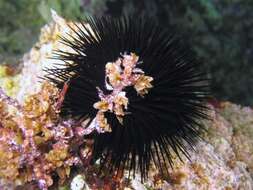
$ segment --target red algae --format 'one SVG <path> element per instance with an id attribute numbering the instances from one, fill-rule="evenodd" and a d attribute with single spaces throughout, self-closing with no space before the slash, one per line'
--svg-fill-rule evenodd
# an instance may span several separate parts
<path id="1" fill-rule="evenodd" d="M 84 138 L 80 132 L 83 128 L 80 123 L 75 122 L 73 119 L 64 120 L 59 117 L 59 111 L 57 107 L 57 100 L 61 94 L 57 88 L 48 82 L 47 82 L 42 85 L 41 91 L 36 94 L 31 95 L 26 98 L 24 104 L 20 105 L 17 101 L 9 97 L 0 88 L 0 178 L 1 178 L 11 181 L 19 181 L 19 183 L 24 184 L 31 182 L 36 182 L 39 189 L 45 190 L 53 184 L 54 180 L 53 176 L 57 175 L 59 179 L 57 183 L 62 184 L 69 176 L 71 171 L 71 167 L 75 165 L 82 165 L 85 161 L 84 151 L 86 147 Z"/>

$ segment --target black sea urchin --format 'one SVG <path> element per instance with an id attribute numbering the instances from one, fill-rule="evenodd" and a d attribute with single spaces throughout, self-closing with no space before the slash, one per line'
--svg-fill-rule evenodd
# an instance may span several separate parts
<path id="1" fill-rule="evenodd" d="M 88 17 L 82 24 L 76 24 L 73 28 L 75 36 L 70 36 L 70 39 L 63 38 L 63 43 L 72 48 L 73 52 L 58 51 L 55 58 L 65 61 L 64 68 L 49 69 L 46 78 L 58 85 L 61 89 L 68 80 L 69 86 L 64 99 L 61 110 L 61 114 L 76 117 L 91 118 L 87 129 L 98 130 L 89 135 L 94 139 L 94 148 L 93 152 L 94 160 L 100 158 L 102 166 L 106 166 L 112 171 L 126 168 L 134 172 L 139 169 L 143 178 L 147 177 L 151 160 L 162 170 L 165 163 L 173 164 L 171 156 L 172 150 L 179 158 L 182 152 L 187 158 L 191 157 L 187 152 L 187 147 L 193 147 L 203 128 L 198 121 L 207 117 L 205 102 L 208 96 L 208 88 L 206 75 L 199 70 L 200 64 L 195 58 L 193 53 L 170 28 L 165 29 L 148 20 L 141 18 L 111 18 L 107 17 L 97 18 Z M 122 99 L 116 100 L 120 94 Z"/>

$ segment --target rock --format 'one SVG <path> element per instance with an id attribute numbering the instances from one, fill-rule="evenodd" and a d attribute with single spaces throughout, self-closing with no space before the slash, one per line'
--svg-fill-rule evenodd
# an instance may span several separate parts
<path id="1" fill-rule="evenodd" d="M 252 180 L 253 174 L 253 110 L 248 107 L 243 107 L 227 102 L 222 102 L 218 107 L 210 105 L 210 121 L 202 121 L 208 130 L 204 135 L 205 142 L 201 140 L 196 146 L 195 151 L 188 149 L 191 156 L 191 162 L 185 158 L 183 164 L 176 156 L 173 159 L 175 163 L 174 170 L 170 168 L 166 177 L 161 177 L 157 168 L 153 165 L 151 170 L 149 179 L 142 184 L 140 178 L 132 179 L 130 183 L 132 187 L 125 185 L 124 188 L 132 188 L 137 190 L 154 189 L 167 189 L 176 190 L 180 189 L 191 190 L 195 189 L 202 190 L 253 190 L 253 184 Z M 65 35 L 72 32 L 67 26 L 67 22 L 53 12 L 54 21 L 42 28 L 39 42 L 35 44 L 31 51 L 24 56 L 23 63 L 23 69 L 20 78 L 20 91 L 15 95 L 21 103 L 25 95 L 35 93 L 40 87 L 40 76 L 43 76 L 45 68 L 51 68 L 56 61 L 48 58 L 52 56 L 52 49 L 62 49 L 66 48 L 63 44 L 59 43 L 58 35 Z M 71 190 L 89 189 L 88 185 L 95 181 L 88 181 L 90 173 L 85 173 L 84 175 L 77 174 L 70 183 Z M 87 179 L 83 178 L 85 174 Z M 137 172 L 136 176 L 140 176 Z"/>
<path id="2" fill-rule="evenodd" d="M 231 142 L 236 158 L 236 160 L 242 161 L 246 163 L 251 175 L 253 175 L 253 121 L 253 111 L 251 108 L 247 107 L 241 107 L 240 105 L 236 105 L 228 102 L 224 102 L 226 103 L 223 103 L 223 109 L 220 110 L 221 115 L 223 115 L 231 125 L 231 126 L 233 130 L 232 142 Z"/>
<path id="3" fill-rule="evenodd" d="M 71 182 L 70 187 L 71 190 L 89 190 L 88 186 L 85 181 L 85 177 L 82 175 L 79 174 L 75 176 Z"/>
<path id="4" fill-rule="evenodd" d="M 136 189 L 137 190 L 137 189 L 140 190 L 147 190 L 145 187 L 140 181 L 133 179 L 132 182 L 132 188 Z"/>

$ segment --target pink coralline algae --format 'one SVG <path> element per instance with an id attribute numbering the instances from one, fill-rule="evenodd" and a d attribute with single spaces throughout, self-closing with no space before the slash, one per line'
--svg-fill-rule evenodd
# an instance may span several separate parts
<path id="1" fill-rule="evenodd" d="M 124 89 L 129 86 L 133 86 L 135 89 L 138 95 L 144 97 L 145 94 L 147 94 L 149 89 L 153 87 L 151 83 L 153 80 L 153 78 L 149 76 L 146 76 L 143 70 L 136 66 L 141 63 L 138 56 L 134 53 L 128 54 L 124 54 L 114 62 L 108 62 L 105 66 L 105 86 L 107 90 L 111 91 L 111 93 L 105 95 L 102 90 L 98 86 L 97 88 L 100 101 L 94 103 L 93 107 L 98 110 L 96 117 L 92 121 L 89 127 L 90 131 L 95 130 L 99 132 L 111 132 L 111 128 L 107 121 L 106 117 L 105 117 L 104 113 L 109 111 L 115 114 L 119 122 L 123 125 L 123 117 L 126 113 L 127 107 L 129 102 Z"/>
<path id="2" fill-rule="evenodd" d="M 21 105 L 15 100 L 9 97 L 0 88 L 0 178 L 12 181 L 18 181 L 22 184 L 35 182 L 40 189 L 45 190 L 55 182 L 53 176 L 58 176 L 58 183 L 62 184 L 69 176 L 71 171 L 71 167 L 75 165 L 83 165 L 86 161 L 86 157 L 85 152 L 90 148 L 86 146 L 85 140 L 83 136 L 85 132 L 80 122 L 76 122 L 72 119 L 64 120 L 59 117 L 59 106 L 63 93 L 58 90 L 48 82 L 44 83 L 40 92 L 36 94 L 27 97 L 23 105 Z"/>

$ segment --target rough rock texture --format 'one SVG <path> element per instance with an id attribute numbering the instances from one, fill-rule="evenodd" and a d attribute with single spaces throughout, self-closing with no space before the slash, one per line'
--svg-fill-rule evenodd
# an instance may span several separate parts
<path id="1" fill-rule="evenodd" d="M 175 190 L 179 189 L 192 190 L 249 190 L 253 189 L 253 183 L 252 179 L 253 175 L 253 110 L 248 107 L 243 107 L 227 102 L 210 102 L 210 121 L 205 121 L 202 123 L 206 126 L 207 131 L 204 135 L 205 141 L 199 142 L 196 146 L 195 151 L 189 150 L 191 155 L 191 161 L 184 159 L 184 163 L 180 162 L 175 156 L 175 165 L 174 170 L 170 169 L 169 174 L 163 179 L 157 170 L 154 165 L 149 179 L 142 184 L 138 175 L 127 184 L 125 178 L 115 179 L 116 183 L 112 184 L 96 178 L 95 169 L 91 168 L 73 178 L 72 182 L 62 187 L 53 187 L 57 189 L 97 189 L 102 187 L 97 184 L 103 184 L 103 189 L 128 189 L 146 190 L 155 189 Z M 5 70 L 0 79 L 0 84 L 8 93 L 22 102 L 26 94 L 32 94 L 39 91 L 41 85 L 39 77 L 43 76 L 43 70 L 47 67 L 52 67 L 52 63 L 56 60 L 49 59 L 52 54 L 52 50 L 66 48 L 63 44 L 60 44 L 58 35 L 64 35 L 71 32 L 67 26 L 67 22 L 63 19 L 53 12 L 53 22 L 42 28 L 39 42 L 35 44 L 31 51 L 24 56 L 23 63 L 23 69 L 21 73 L 15 76 L 10 75 Z M 12 87 L 6 88 L 6 79 L 13 81 Z M 0 190 L 2 185 L 4 180 L 0 180 Z"/>

